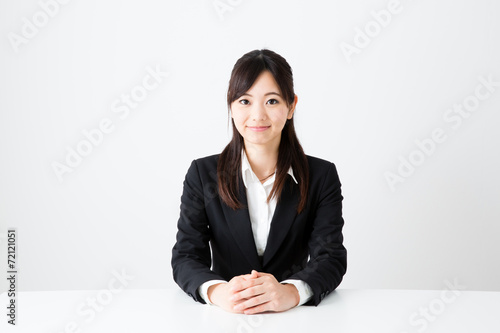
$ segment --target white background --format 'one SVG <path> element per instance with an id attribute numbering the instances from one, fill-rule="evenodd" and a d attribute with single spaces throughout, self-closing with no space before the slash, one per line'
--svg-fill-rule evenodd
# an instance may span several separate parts
<path id="1" fill-rule="evenodd" d="M 443 118 L 450 108 L 473 96 L 481 76 L 500 82 L 500 2 L 491 0 L 402 1 L 386 26 L 380 29 L 371 13 L 387 9 L 389 1 L 229 1 L 231 10 L 219 13 L 211 0 L 169 1 L 76 1 L 60 4 L 57 12 L 44 23 L 39 1 L 0 1 L 0 247 L 2 273 L 6 271 L 6 229 L 14 226 L 18 233 L 19 290 L 30 291 L 104 288 L 113 271 L 124 271 L 135 277 L 129 288 L 174 288 L 170 264 L 184 176 L 193 159 L 220 152 L 230 139 L 225 98 L 231 68 L 239 57 L 252 49 L 269 48 L 283 55 L 293 68 L 299 103 L 295 114 L 298 136 L 307 154 L 335 162 L 344 189 L 345 247 L 348 251 L 348 271 L 340 288 L 442 289 L 454 279 L 469 290 L 500 290 L 500 213 L 499 86 L 455 129 Z M 65 173 L 59 182 L 52 163 L 64 163 L 68 152 L 86 140 L 81 131 L 96 129 L 103 119 L 109 119 L 114 126 L 71 173 Z M 148 67 L 170 73 L 122 120 L 112 105 L 141 85 Z M 412 173 L 392 189 L 383 175 L 387 172 L 397 173 L 401 157 L 408 159 L 410 155 L 425 157 Z M 347 58 L 340 48 L 343 42 L 354 46 L 359 30 L 376 27 L 368 44 Z M 428 155 L 419 152 L 415 140 L 427 140 L 438 127 L 447 137 Z M 39 18 L 39 31 L 16 48 L 11 41 L 13 34 L 23 37 L 23 26 Z M 1 291 L 8 289 L 5 278 L 1 279 Z"/>

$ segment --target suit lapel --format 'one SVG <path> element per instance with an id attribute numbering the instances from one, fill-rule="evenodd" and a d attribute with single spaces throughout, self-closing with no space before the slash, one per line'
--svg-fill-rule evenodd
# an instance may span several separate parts
<path id="1" fill-rule="evenodd" d="M 263 266 L 265 266 L 273 257 L 283 241 L 295 219 L 297 212 L 299 197 L 299 193 L 298 188 L 291 178 L 291 176 L 288 176 L 282 191 L 280 200 L 277 204 L 271 223 L 270 230 L 265 251 L 263 257 Z"/>
<path id="2" fill-rule="evenodd" d="M 246 192 L 244 184 L 240 177 L 239 188 L 239 195 L 238 197 L 245 208 L 234 210 L 222 203 L 223 212 L 229 229 L 239 247 L 252 267 L 259 271 L 262 271 L 262 266 L 257 253 L 255 242 L 253 236 L 252 228 L 248 210 L 248 206 Z"/>

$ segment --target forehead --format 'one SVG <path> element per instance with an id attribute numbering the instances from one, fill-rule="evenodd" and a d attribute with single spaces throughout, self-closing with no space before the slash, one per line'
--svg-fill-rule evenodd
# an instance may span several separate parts
<path id="1" fill-rule="evenodd" d="M 252 95 L 252 93 L 259 94 L 263 94 L 273 92 L 279 93 L 280 90 L 272 74 L 268 71 L 262 71 L 257 78 L 253 84 L 247 92 L 247 93 Z"/>

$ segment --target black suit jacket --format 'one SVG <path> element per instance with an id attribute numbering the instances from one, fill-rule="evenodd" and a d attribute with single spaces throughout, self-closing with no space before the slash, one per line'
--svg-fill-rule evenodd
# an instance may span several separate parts
<path id="1" fill-rule="evenodd" d="M 346 250 L 343 244 L 342 226 L 343 228 L 341 186 L 335 165 L 325 160 L 306 155 L 309 165 L 310 183 L 306 208 L 298 215 L 299 188 L 289 174 L 272 219 L 267 245 L 263 257 L 259 258 L 254 241 L 249 214 L 247 208 L 233 210 L 219 199 L 217 187 L 217 162 L 219 154 L 193 160 L 185 178 L 178 223 L 177 241 L 172 250 L 172 264 L 174 280 L 187 294 L 197 301 L 204 303 L 197 290 L 200 285 L 208 280 L 219 279 L 228 281 L 235 276 L 250 273 L 252 269 L 272 274 L 279 282 L 288 279 L 298 279 L 307 282 L 313 291 L 313 297 L 307 304 L 319 304 L 322 299 L 339 285 L 346 270 Z M 240 179 L 239 190 L 239 200 L 247 207 L 246 187 Z"/>

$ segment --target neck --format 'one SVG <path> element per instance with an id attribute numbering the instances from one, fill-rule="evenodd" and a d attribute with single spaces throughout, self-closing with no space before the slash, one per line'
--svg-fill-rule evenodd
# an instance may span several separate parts
<path id="1" fill-rule="evenodd" d="M 252 169 L 256 176 L 260 179 L 266 178 L 274 172 L 277 166 L 279 142 L 273 145 L 274 146 L 256 145 L 245 142 L 245 151 L 249 162 Z M 265 181 L 266 179 L 262 180 Z"/>

